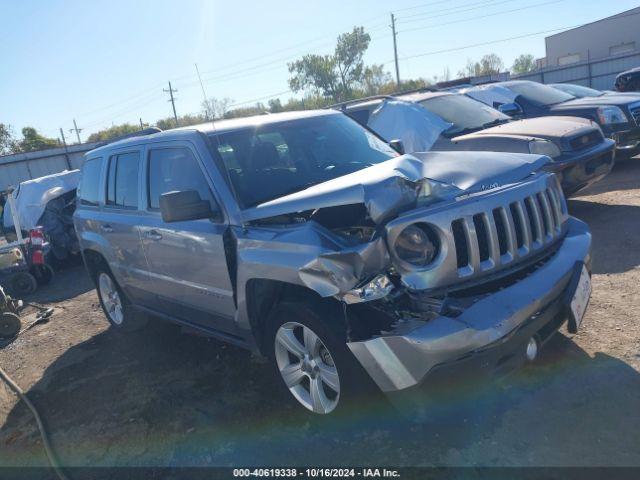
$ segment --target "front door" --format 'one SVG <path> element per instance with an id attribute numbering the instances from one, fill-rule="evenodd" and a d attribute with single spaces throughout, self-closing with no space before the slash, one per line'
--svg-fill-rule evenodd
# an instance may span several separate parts
<path id="1" fill-rule="evenodd" d="M 212 329 L 231 333 L 235 331 L 234 315 L 236 311 L 232 285 L 226 259 L 223 237 L 228 225 L 222 220 L 218 222 L 207 219 L 169 223 L 163 223 L 159 209 L 159 198 L 164 192 L 194 190 L 203 198 L 215 203 L 212 187 L 205 174 L 195 150 L 187 142 L 170 142 L 150 146 L 146 154 L 146 171 L 147 213 L 140 227 L 142 243 L 147 260 L 148 267 L 160 308 L 167 313 L 184 321 Z"/>

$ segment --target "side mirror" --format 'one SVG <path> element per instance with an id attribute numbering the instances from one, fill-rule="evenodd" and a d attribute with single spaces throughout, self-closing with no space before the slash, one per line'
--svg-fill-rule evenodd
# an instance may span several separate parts
<path id="1" fill-rule="evenodd" d="M 499 106 L 498 109 L 500 112 L 511 117 L 521 116 L 523 112 L 519 105 L 515 103 L 506 103 Z"/>
<path id="2" fill-rule="evenodd" d="M 405 155 L 405 149 L 402 140 L 398 139 L 394 139 L 389 142 L 389 145 L 401 155 Z"/>
<path id="3" fill-rule="evenodd" d="M 212 209 L 210 201 L 202 200 L 197 191 L 193 190 L 186 190 L 184 191 L 178 191 L 168 192 L 161 195 L 159 201 L 160 209 L 163 221 L 167 223 L 182 221 L 202 219 L 219 217 L 220 211 Z"/>

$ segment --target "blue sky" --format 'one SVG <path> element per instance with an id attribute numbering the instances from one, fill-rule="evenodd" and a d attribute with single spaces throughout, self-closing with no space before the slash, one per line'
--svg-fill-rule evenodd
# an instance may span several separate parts
<path id="1" fill-rule="evenodd" d="M 388 14 L 393 11 L 398 19 L 398 48 L 400 58 L 585 23 L 638 6 L 639 1 L 561 0 L 389 0 L 257 1 L 158 0 L 30 1 L 0 0 L 0 122 L 12 124 L 15 132 L 30 124 L 47 135 L 57 137 L 62 126 L 68 139 L 73 117 L 83 129 L 82 137 L 113 123 L 136 122 L 140 116 L 146 123 L 172 114 L 167 94 L 162 91 L 169 79 L 178 91 L 176 105 L 178 114 L 198 112 L 203 97 L 193 64 L 198 62 L 208 97 L 228 97 L 239 103 L 278 95 L 286 100 L 288 73 L 286 63 L 306 53 L 331 53 L 337 35 L 362 24 L 373 38 L 365 62 L 384 63 L 391 73 L 393 53 Z M 402 60 L 400 64 L 401 78 L 441 76 L 447 66 L 454 76 L 467 61 L 495 51 L 509 66 L 520 52 L 544 56 L 544 34 L 510 41 Z"/>

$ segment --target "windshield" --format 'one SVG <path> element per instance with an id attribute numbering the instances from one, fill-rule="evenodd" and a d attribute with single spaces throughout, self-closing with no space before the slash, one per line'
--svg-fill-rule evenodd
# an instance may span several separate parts
<path id="1" fill-rule="evenodd" d="M 578 98 L 591 97 L 599 97 L 605 94 L 600 91 L 590 88 L 579 85 L 569 84 L 557 84 L 553 87 Z"/>
<path id="2" fill-rule="evenodd" d="M 221 156 L 242 208 L 247 208 L 365 168 L 398 156 L 397 152 L 377 136 L 345 115 L 329 115 L 265 125 L 261 127 L 209 135 Z"/>
<path id="3" fill-rule="evenodd" d="M 432 98 L 419 102 L 424 108 L 437 115 L 453 125 L 447 130 L 447 134 L 457 134 L 465 131 L 486 128 L 490 126 L 509 121 L 509 117 L 496 110 L 473 99 L 463 95 L 456 94 L 454 95 L 444 95 Z"/>
<path id="4" fill-rule="evenodd" d="M 548 106 L 574 99 L 574 96 L 549 86 L 534 82 L 530 82 L 517 82 L 506 84 L 504 86 L 529 101 L 536 104 Z"/>

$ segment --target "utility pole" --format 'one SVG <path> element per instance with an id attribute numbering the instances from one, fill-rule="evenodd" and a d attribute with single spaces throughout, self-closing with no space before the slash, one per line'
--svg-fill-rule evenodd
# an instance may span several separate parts
<path id="1" fill-rule="evenodd" d="M 391 25 L 393 38 L 394 56 L 395 63 L 396 77 L 397 87 L 400 88 L 400 79 L 399 68 L 397 48 L 397 34 L 395 26 L 395 17 L 393 13 L 391 13 Z"/>
<path id="2" fill-rule="evenodd" d="M 207 121 L 209 121 L 209 103 L 205 90 L 201 77 L 198 67 L 197 63 L 195 63 L 195 66 L 197 74 L 200 84 L 203 95 L 205 111 L 205 116 Z"/>
<path id="3" fill-rule="evenodd" d="M 177 93 L 178 89 L 173 89 L 171 85 L 171 84 L 170 80 L 168 83 L 169 87 L 169 89 L 163 89 L 163 91 L 170 94 L 170 101 L 172 105 L 175 120 L 176 124 L 176 127 L 179 127 L 179 123 L 178 118 L 176 111 L 175 104 L 175 99 L 173 95 L 173 93 Z"/>
<path id="4" fill-rule="evenodd" d="M 65 152 L 65 158 L 68 169 L 71 170 L 72 168 L 69 157 L 67 145 L 63 130 L 64 129 L 60 128 L 60 132 Z"/>
<path id="5" fill-rule="evenodd" d="M 141 117 L 139 119 L 141 131 L 142 130 L 144 129 L 144 125 Z"/>
<path id="6" fill-rule="evenodd" d="M 81 144 L 80 131 L 84 130 L 82 129 L 78 129 L 75 118 L 74 120 L 73 118 L 74 129 L 69 129 L 69 132 L 73 132 L 75 131 L 77 137 L 78 143 L 79 144 Z"/>

